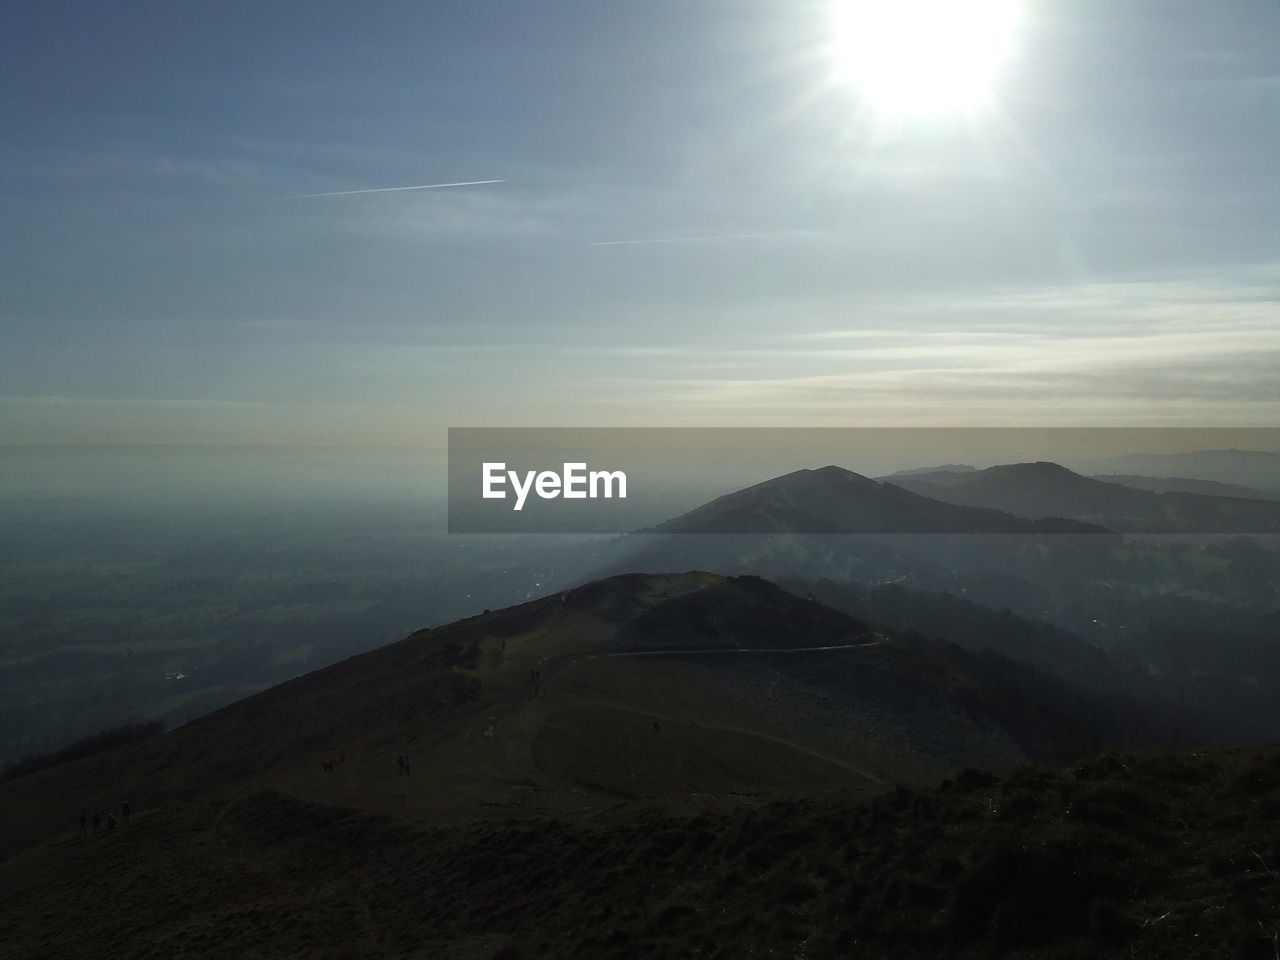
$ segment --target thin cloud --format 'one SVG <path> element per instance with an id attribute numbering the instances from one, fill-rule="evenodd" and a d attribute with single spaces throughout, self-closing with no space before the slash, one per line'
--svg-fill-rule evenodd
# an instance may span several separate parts
<path id="1" fill-rule="evenodd" d="M 587 245 L 594 247 L 632 245 L 697 242 L 740 240 L 773 238 L 784 235 L 776 233 L 757 233 L 753 234 L 718 235 L 639 239 L 593 242 Z"/>
<path id="2" fill-rule="evenodd" d="M 288 200 L 326 198 L 366 194 L 450 188 L 505 183 L 507 179 L 490 179 L 484 180 L 386 187 L 296 195 L 282 198 Z"/>
<path id="3" fill-rule="evenodd" d="M 265 402 L 214 398 L 82 397 L 49 394 L 45 395 L 0 395 L 0 405 L 46 405 L 69 406 L 127 407 L 230 408 L 252 408 L 268 406 Z"/>

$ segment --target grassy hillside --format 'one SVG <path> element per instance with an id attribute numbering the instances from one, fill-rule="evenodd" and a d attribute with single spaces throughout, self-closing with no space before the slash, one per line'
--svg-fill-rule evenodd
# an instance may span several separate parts
<path id="1" fill-rule="evenodd" d="M 1211 904 L 1237 941 L 1270 916 L 1280 852 L 1267 818 L 1280 809 L 1280 762 L 1269 754 L 1112 759 L 1064 773 L 1026 767 L 997 776 L 957 768 L 1079 753 L 1099 742 L 1097 718 L 1081 723 L 1081 700 L 1053 695 L 1023 665 L 977 659 L 945 644 L 907 642 L 755 577 L 627 575 L 427 631 L 263 692 L 170 733 L 139 740 L 0 784 L 0 939 L 20 956 L 241 957 L 845 956 L 861 944 L 877 955 L 932 956 L 1021 947 L 1086 957 L 1188 931 Z M 77 834 L 78 811 L 116 812 L 127 798 L 133 819 L 84 838 Z"/>
<path id="2" fill-rule="evenodd" d="M 594 818 L 481 819 L 449 828 L 421 825 L 264 789 L 240 797 L 203 825 L 165 809 L 142 812 L 129 827 L 95 840 L 64 839 L 40 855 L 6 863 L 0 874 L 0 931 L 15 956 L 304 957 L 580 958 L 937 956 L 1272 958 L 1280 916 L 1280 752 L 1243 753 L 1112 756 L 1065 771 L 1023 768 L 996 775 L 968 770 L 932 789 L 891 788 L 869 801 L 838 794 L 767 803 L 745 800 L 692 812 L 652 803 L 620 804 Z"/>

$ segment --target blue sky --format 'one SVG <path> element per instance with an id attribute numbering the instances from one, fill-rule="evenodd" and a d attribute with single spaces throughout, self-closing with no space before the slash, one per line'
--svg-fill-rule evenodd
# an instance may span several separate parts
<path id="1" fill-rule="evenodd" d="M 21 2 L 8 7 L 0 53 L 0 443 L 188 443 L 441 445 L 447 425 L 1275 424 L 1280 407 L 1280 182 L 1273 173 L 1280 146 L 1280 5 L 1268 0 L 1025 1 L 1009 58 L 985 109 L 924 117 L 884 117 L 832 69 L 830 2 L 313 3 Z M 300 200 L 300 194 L 483 179 L 504 184 Z"/>

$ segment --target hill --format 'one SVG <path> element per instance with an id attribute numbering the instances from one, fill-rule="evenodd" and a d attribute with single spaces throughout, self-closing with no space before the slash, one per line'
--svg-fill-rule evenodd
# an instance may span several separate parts
<path id="1" fill-rule="evenodd" d="M 149 807 L 194 795 L 215 806 L 228 793 L 262 785 L 393 813 L 448 820 L 475 814 L 475 804 L 549 814 L 699 788 L 750 791 L 928 776 L 967 762 L 1066 756 L 1096 746 L 1093 740 L 1045 745 L 1026 733 L 1064 719 L 1046 703 L 1028 703 L 1018 717 L 1004 710 L 1010 693 L 963 664 L 884 633 L 873 633 L 859 620 L 755 578 L 693 574 L 625 575 L 435 629 L 282 684 L 172 731 L 18 778 L 0 790 L 1 855 L 28 840 L 65 831 L 71 808 L 103 805 L 102 784 Z M 383 776 L 406 750 L 426 769 L 447 774 L 424 795 L 407 797 Z M 655 724 L 676 732 L 617 763 L 615 747 Z M 345 758 L 341 777 L 317 776 L 324 762 Z M 719 751 L 714 775 L 697 765 L 697 757 Z"/>
<path id="2" fill-rule="evenodd" d="M 888 475 L 887 480 L 896 477 L 911 476 L 943 472 L 960 473 L 973 472 L 978 469 L 972 465 L 960 464 L 947 464 L 941 465 L 920 467 L 900 470 Z"/>
<path id="3" fill-rule="evenodd" d="M 961 506 L 1006 511 L 1022 518 L 1062 517 L 1123 532 L 1166 533 L 1280 533 L 1280 502 L 1181 492 L 1155 492 L 1083 476 L 1052 462 L 1002 464 L 974 472 L 944 471 L 895 477 L 891 482 L 916 494 Z"/>
<path id="4" fill-rule="evenodd" d="M 728 575 L 756 574 L 776 580 L 830 580 L 867 584 L 908 581 L 918 589 L 969 593 L 976 601 L 1041 618 L 1075 603 L 1078 585 L 1110 570 L 1112 553 L 1123 539 L 1098 525 L 1049 517 L 1031 519 L 996 510 L 960 506 L 907 491 L 893 483 L 873 480 L 834 466 L 813 470 L 800 470 L 726 495 L 649 529 L 592 545 L 592 577 L 607 577 L 635 570 L 662 572 L 701 569 Z"/>
<path id="5" fill-rule="evenodd" d="M 1157 715 L 1204 743 L 1271 743 L 1280 727 L 1274 692 L 1280 659 L 1275 648 L 1278 555 L 1262 538 L 1238 536 L 1194 541 L 1114 534 L 1008 533 L 795 533 L 797 526 L 818 527 L 828 507 L 837 512 L 846 504 L 878 503 L 889 484 L 830 468 L 792 474 L 717 500 L 657 528 L 682 532 L 632 534 L 593 546 L 597 577 L 628 570 L 667 571 L 703 569 L 729 575 L 760 574 L 900 633 L 910 630 L 956 642 L 973 652 L 991 651 L 1061 678 L 1069 687 L 1099 690 L 1141 700 L 1143 716 Z M 1179 499 L 1097 481 L 1046 462 L 982 471 L 950 471 L 926 478 L 937 487 L 926 505 L 957 495 L 949 488 L 979 480 L 1032 513 L 1051 507 L 1095 509 L 1100 495 L 1162 510 L 1166 501 Z M 1188 500 L 1275 510 L 1277 503 L 1188 496 Z M 732 530 L 745 515 L 748 530 L 773 520 L 773 533 L 697 533 L 701 530 Z"/>
<path id="6" fill-rule="evenodd" d="M 1280 453 L 1272 451 L 1225 449 L 1216 449 L 1167 454 L 1148 454 L 1138 453 L 1086 460 L 1072 464 L 1076 469 L 1089 473 L 1121 473 L 1160 477 L 1181 477 L 1235 484 L 1271 491 L 1280 491 Z"/>
<path id="7" fill-rule="evenodd" d="M 1272 492 L 1232 483 L 1183 477 L 1156 477 L 1127 474 L 1093 474 L 1093 479 L 1138 489 L 1161 493 L 1179 492 L 1200 494 L 1218 497 L 1270 500 L 1280 499 L 1280 492 Z"/>
<path id="8" fill-rule="evenodd" d="M 966 770 L 925 789 L 898 786 L 868 797 L 839 793 L 684 811 L 658 806 L 619 808 L 595 819 L 478 819 L 450 827 L 423 825 L 263 788 L 236 798 L 203 830 L 164 810 L 147 811 L 110 835 L 61 843 L 62 869 L 28 858 L 0 869 L 0 925 L 12 955 L 72 957 L 440 957 L 450 960 L 519 960 L 532 957 L 629 958 L 780 956 L 1020 957 L 1228 957 L 1258 960 L 1273 956 L 1280 879 L 1280 750 L 1242 752 L 1110 755 L 1063 770 L 1021 767 L 998 773 Z"/>
<path id="9" fill-rule="evenodd" d="M 897 484 L 873 480 L 835 465 L 813 470 L 799 470 L 726 495 L 646 531 L 654 533 L 709 534 L 803 533 L 818 534 L 1003 534 L 1107 532 L 1096 526 L 1057 519 L 1046 512 L 1029 519 L 986 506 L 960 505 L 909 490 L 910 477 Z"/>
<path id="10" fill-rule="evenodd" d="M 909 589 L 898 582 L 870 587 L 827 580 L 789 580 L 780 582 L 787 590 L 816 598 L 819 602 L 899 635 L 912 632 L 949 641 L 965 649 L 977 652 L 989 651 L 1057 677 L 1080 689 L 1136 693 L 1143 688 L 1143 678 L 1095 645 L 1070 632 L 1041 621 L 1033 621 L 1016 615 L 1007 609 L 996 610 L 950 594 Z"/>
<path id="11" fill-rule="evenodd" d="M 778 869 L 817 834 L 789 837 L 775 803 L 808 804 L 830 794 L 840 798 L 823 819 L 881 793 L 894 781 L 922 787 L 960 766 L 1070 757 L 1126 737 L 1109 716 L 1084 717 L 1080 697 L 1009 661 L 977 658 L 949 645 L 894 637 L 760 579 L 693 574 L 622 576 L 431 630 L 275 687 L 183 727 L 0 784 L 0 931 L 31 955 L 84 956 L 348 956 L 352 951 L 488 957 L 514 937 L 530 955 L 605 952 L 632 941 L 631 920 L 683 931 L 723 884 L 754 886 L 757 871 Z M 606 904 L 629 902 L 637 889 L 705 853 L 710 866 L 649 901 L 614 915 Z M 77 810 L 111 811 L 127 797 L 135 816 L 98 837 L 77 837 Z M 401 775 L 395 758 L 408 754 L 411 772 Z M 743 831 L 763 830 L 758 839 L 733 840 Z"/>

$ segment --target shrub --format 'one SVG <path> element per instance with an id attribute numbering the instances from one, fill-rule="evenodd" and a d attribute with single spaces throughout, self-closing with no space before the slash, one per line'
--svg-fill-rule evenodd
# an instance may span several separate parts
<path id="1" fill-rule="evenodd" d="M 1112 892 L 1118 878 L 1099 864 L 1082 863 L 1076 851 L 1065 845 L 1052 844 L 1042 849 L 1029 851 L 1000 846 L 957 884 L 950 911 L 951 926 L 962 939 L 993 939 L 1003 946 L 1036 947 L 1085 930 L 1096 897 Z"/>

